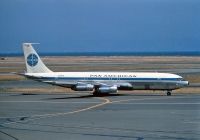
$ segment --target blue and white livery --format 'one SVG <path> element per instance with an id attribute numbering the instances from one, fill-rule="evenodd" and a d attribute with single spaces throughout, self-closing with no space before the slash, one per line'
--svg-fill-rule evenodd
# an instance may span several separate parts
<path id="1" fill-rule="evenodd" d="M 162 73 L 132 72 L 54 72 L 47 68 L 38 55 L 32 46 L 32 43 L 23 43 L 23 48 L 26 66 L 27 71 L 23 75 L 28 78 L 38 81 L 50 84 L 64 87 L 69 88 L 76 91 L 93 91 L 93 94 L 115 93 L 119 90 L 163 90 L 167 91 L 167 95 L 171 95 L 171 91 L 177 89 L 187 86 L 189 82 L 184 80 L 181 76 L 173 74 L 167 73 Z"/>

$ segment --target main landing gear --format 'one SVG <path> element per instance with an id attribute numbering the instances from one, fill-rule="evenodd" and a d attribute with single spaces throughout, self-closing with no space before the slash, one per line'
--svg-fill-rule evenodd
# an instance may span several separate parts
<path id="1" fill-rule="evenodd" d="M 171 96 L 172 91 L 167 91 L 167 96 Z"/>

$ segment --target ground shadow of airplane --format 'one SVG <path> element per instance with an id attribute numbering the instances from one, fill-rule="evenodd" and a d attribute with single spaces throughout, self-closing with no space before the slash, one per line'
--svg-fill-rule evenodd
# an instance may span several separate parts
<path id="1" fill-rule="evenodd" d="M 102 94 L 98 95 L 85 95 L 79 96 L 67 97 L 63 97 L 49 98 L 43 100 L 50 100 L 63 99 L 78 99 L 87 98 L 100 97 L 104 97 L 117 96 L 126 96 L 129 94 Z"/>
<path id="2" fill-rule="evenodd" d="M 74 95 L 76 96 L 68 97 L 63 97 L 47 98 L 42 100 L 52 100 L 67 99 L 80 99 L 87 98 L 102 97 L 106 97 L 121 96 L 126 96 L 135 97 L 139 96 L 137 97 L 142 96 L 166 96 L 163 94 L 138 94 L 140 93 L 136 94 L 138 93 L 134 94 L 126 93 L 127 94 L 123 93 L 119 94 L 118 92 L 118 94 L 114 94 L 110 93 L 111 94 L 106 94 L 92 95 L 94 94 L 85 95 L 77 96 L 77 94 Z M 21 93 L 23 94 L 11 95 L 13 96 L 32 95 L 40 95 L 42 94 L 27 93 Z M 79 93 L 78 95 L 80 95 Z M 175 94 L 174 96 L 176 96 Z"/>

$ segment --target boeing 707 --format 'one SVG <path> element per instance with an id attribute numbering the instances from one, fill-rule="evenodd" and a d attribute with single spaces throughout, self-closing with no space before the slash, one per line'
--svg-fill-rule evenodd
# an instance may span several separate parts
<path id="1" fill-rule="evenodd" d="M 26 72 L 22 74 L 28 78 L 41 82 L 59 86 L 69 88 L 76 91 L 91 91 L 95 95 L 107 94 L 112 93 L 116 93 L 120 90 L 159 90 L 166 91 L 167 95 L 171 95 L 172 90 L 178 89 L 189 85 L 189 82 L 185 80 L 180 76 L 175 74 L 167 73 L 162 73 L 154 72 L 156 73 L 148 72 L 54 72 L 49 69 L 43 62 L 35 50 L 32 45 L 34 43 L 23 43 L 23 49 L 25 60 L 26 68 Z"/>

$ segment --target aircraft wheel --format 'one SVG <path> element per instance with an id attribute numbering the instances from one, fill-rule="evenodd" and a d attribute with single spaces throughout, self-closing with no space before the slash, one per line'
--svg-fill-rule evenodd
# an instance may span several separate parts
<path id="1" fill-rule="evenodd" d="M 94 97 L 95 96 L 100 94 L 99 93 L 95 91 L 96 92 L 93 92 Z"/>
<path id="2" fill-rule="evenodd" d="M 97 91 L 94 91 L 93 94 L 95 96 L 101 96 L 101 93 Z"/>
<path id="3" fill-rule="evenodd" d="M 167 96 L 171 96 L 171 91 L 167 91 Z"/>

